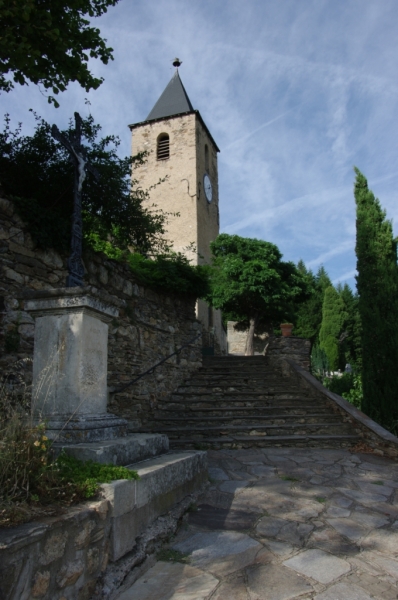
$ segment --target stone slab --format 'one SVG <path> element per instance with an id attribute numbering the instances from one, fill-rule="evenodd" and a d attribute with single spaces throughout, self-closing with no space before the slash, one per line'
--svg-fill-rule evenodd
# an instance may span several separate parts
<path id="1" fill-rule="evenodd" d="M 279 532 L 288 522 L 282 519 L 274 517 L 263 517 L 259 522 L 256 527 L 256 533 L 260 536 L 266 538 L 270 537 L 272 538 L 276 537 Z"/>
<path id="2" fill-rule="evenodd" d="M 134 433 L 136 434 L 130 434 L 125 437 L 94 443 L 69 444 L 65 445 L 56 443 L 53 447 L 57 451 L 64 450 L 69 454 L 81 460 L 91 460 L 102 464 L 127 465 L 154 457 L 168 452 L 169 448 L 169 441 L 167 436 L 162 434 Z"/>
<path id="3" fill-rule="evenodd" d="M 246 586 L 244 582 L 244 578 L 243 574 L 239 574 L 239 575 L 231 580 L 226 582 L 222 582 L 214 594 L 211 598 L 211 600 L 248 600 L 248 594 Z"/>
<path id="4" fill-rule="evenodd" d="M 326 516 L 331 517 L 337 517 L 341 518 L 342 517 L 346 517 L 350 516 L 350 511 L 347 509 L 331 505 L 328 509 L 326 513 Z"/>
<path id="5" fill-rule="evenodd" d="M 352 512 L 351 517 L 357 521 L 361 524 L 373 529 L 374 528 L 378 528 L 388 524 L 390 519 L 386 516 L 376 512 L 372 512 L 358 509 Z"/>
<path id="6" fill-rule="evenodd" d="M 363 492 L 372 494 L 376 493 L 388 497 L 392 494 L 394 488 L 388 486 L 384 484 L 377 484 L 370 482 L 357 480 L 357 484 Z"/>
<path id="7" fill-rule="evenodd" d="M 294 549 L 292 545 L 285 542 L 274 541 L 262 540 L 271 551 L 278 556 L 283 557 L 289 556 L 293 551 Z"/>
<path id="8" fill-rule="evenodd" d="M 118 600 L 206 600 L 218 585 L 219 581 L 212 575 L 192 566 L 179 563 L 170 563 L 159 561 L 141 577 L 127 590 L 118 596 Z"/>
<path id="9" fill-rule="evenodd" d="M 326 584 L 330 583 L 341 576 L 347 573 L 351 570 L 351 566 L 347 561 L 331 555 L 321 550 L 315 549 L 311 550 L 307 550 L 283 562 L 283 564 L 301 574 L 316 580 L 321 583 Z"/>
<path id="10" fill-rule="evenodd" d="M 253 562 L 256 555 L 262 548 L 261 544 L 245 534 L 233 531 L 217 531 L 207 533 L 205 532 L 197 533 L 186 540 L 173 546 L 173 548 L 182 552 L 190 555 L 190 561 L 193 566 L 207 570 L 219 576 L 224 576 L 246 567 Z"/>
<path id="11" fill-rule="evenodd" d="M 305 541 L 314 528 L 313 524 L 307 523 L 289 522 L 281 528 L 277 535 L 278 539 L 286 542 L 296 546 L 301 546 Z"/>
<path id="12" fill-rule="evenodd" d="M 368 536 L 361 541 L 362 548 L 368 550 L 372 550 L 391 556 L 398 557 L 398 536 L 395 530 L 380 529 L 379 530 L 371 532 Z"/>
<path id="13" fill-rule="evenodd" d="M 357 541 L 368 533 L 369 528 L 361 526 L 358 522 L 347 518 L 332 518 L 327 520 L 327 522 L 342 535 L 353 541 Z"/>
<path id="14" fill-rule="evenodd" d="M 250 600 L 289 600 L 297 598 L 303 594 L 308 594 L 313 591 L 312 586 L 299 575 L 282 566 L 276 565 L 261 565 L 246 569 L 248 583 L 247 586 L 249 592 Z"/>
<path id="15" fill-rule="evenodd" d="M 188 451 L 177 453 L 170 453 L 157 458 L 129 465 L 131 469 L 136 470 L 140 478 L 138 481 L 132 480 L 120 480 L 107 484 L 101 484 L 101 490 L 102 496 L 109 501 L 112 519 L 110 559 L 114 561 L 123 556 L 135 546 L 137 537 L 159 516 L 168 512 L 176 503 L 180 502 L 183 498 L 204 486 L 207 480 L 207 456 L 205 451 Z"/>
<path id="16" fill-rule="evenodd" d="M 336 584 L 319 594 L 314 597 L 314 600 L 374 600 L 374 596 L 370 596 L 364 589 L 351 583 L 348 585 L 342 582 Z"/>
<path id="17" fill-rule="evenodd" d="M 330 527 L 327 527 L 314 531 L 311 535 L 307 543 L 307 547 L 320 549 L 338 555 L 352 555 L 358 552 L 359 550 L 355 543 L 349 541 L 334 529 Z"/>
<path id="18" fill-rule="evenodd" d="M 240 480 L 242 481 L 225 481 L 221 484 L 218 487 L 219 490 L 223 492 L 234 494 L 243 488 L 247 487 L 249 483 L 249 481 L 244 481 Z"/>
<path id="19" fill-rule="evenodd" d="M 198 506 L 197 510 L 189 514 L 188 521 L 190 524 L 211 529 L 228 530 L 233 530 L 238 531 L 251 529 L 262 513 L 256 513 L 252 511 L 247 511 L 221 508 L 206 504 L 202 504 Z"/>
<path id="20" fill-rule="evenodd" d="M 210 480 L 221 481 L 226 481 L 230 479 L 223 469 L 214 467 L 210 467 L 208 470 Z"/>
<path id="21" fill-rule="evenodd" d="M 364 551 L 360 556 L 361 559 L 367 562 L 372 566 L 378 567 L 384 571 L 398 582 L 398 560 L 394 560 L 394 559 L 371 552 Z"/>
<path id="22" fill-rule="evenodd" d="M 386 498 L 382 494 L 374 493 L 367 493 L 357 490 L 353 490 L 345 488 L 337 488 L 337 490 L 345 495 L 350 498 L 362 504 L 367 505 L 374 503 L 381 502 L 385 502 Z"/>

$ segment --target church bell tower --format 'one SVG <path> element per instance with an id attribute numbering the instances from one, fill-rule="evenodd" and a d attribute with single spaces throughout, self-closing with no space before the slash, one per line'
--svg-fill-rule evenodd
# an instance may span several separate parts
<path id="1" fill-rule="evenodd" d="M 219 149 L 198 110 L 194 109 L 181 80 L 178 69 L 181 63 L 177 58 L 173 63 L 176 68 L 175 73 L 144 121 L 129 126 L 132 132 L 132 149 L 133 155 L 146 150 L 148 154 L 145 164 L 136 168 L 134 172 L 134 177 L 143 189 L 148 189 L 162 179 L 166 180 L 151 190 L 149 205 L 156 204 L 158 208 L 169 213 L 179 213 L 179 216 L 169 216 L 166 228 L 166 237 L 175 251 L 185 254 L 192 264 L 205 264 L 211 262 L 210 242 L 216 238 L 219 232 L 219 204 L 217 154 Z M 220 312 L 211 309 L 202 301 L 198 301 L 197 315 L 206 329 L 215 327 L 218 337 L 223 335 Z"/>

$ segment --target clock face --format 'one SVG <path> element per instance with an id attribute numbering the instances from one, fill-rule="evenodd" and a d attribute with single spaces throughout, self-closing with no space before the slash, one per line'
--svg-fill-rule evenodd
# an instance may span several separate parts
<path id="1" fill-rule="evenodd" d="M 206 198 L 209 203 L 212 201 L 212 185 L 209 176 L 206 174 L 205 173 L 203 180 L 205 194 Z"/>

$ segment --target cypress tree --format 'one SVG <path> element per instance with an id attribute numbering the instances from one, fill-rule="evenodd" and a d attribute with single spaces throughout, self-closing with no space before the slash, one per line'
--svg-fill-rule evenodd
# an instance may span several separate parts
<path id="1" fill-rule="evenodd" d="M 339 344 L 339 340 L 342 329 L 347 316 L 344 308 L 344 303 L 338 292 L 333 286 L 329 286 L 325 291 L 322 312 L 322 322 L 319 337 L 320 343 L 320 347 L 326 354 L 328 360 L 330 371 L 336 371 L 339 367 L 340 351 Z"/>
<path id="2" fill-rule="evenodd" d="M 346 283 L 344 286 L 337 286 L 337 289 L 343 302 L 347 317 L 343 327 L 343 333 L 340 339 L 340 368 L 344 368 L 346 363 L 350 363 L 353 368 L 357 371 L 361 365 L 361 326 L 360 317 L 358 309 L 358 295 L 352 291 Z"/>
<path id="3" fill-rule="evenodd" d="M 368 188 L 367 180 L 359 170 L 355 167 L 356 177 L 355 185 L 356 219 L 357 288 L 359 296 L 359 312 L 362 324 L 362 351 L 363 411 L 382 425 L 396 433 L 398 428 L 398 380 L 397 376 L 398 354 L 398 293 L 397 244 L 393 237 L 392 222 L 386 219 L 386 213 L 381 207 L 379 201 Z"/>

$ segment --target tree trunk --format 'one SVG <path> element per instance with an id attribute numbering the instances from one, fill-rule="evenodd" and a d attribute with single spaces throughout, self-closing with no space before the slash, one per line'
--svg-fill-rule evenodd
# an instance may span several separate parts
<path id="1" fill-rule="evenodd" d="M 249 329 L 247 334 L 245 350 L 245 356 L 253 356 L 254 354 L 254 335 L 257 324 L 257 316 L 250 318 L 250 324 Z"/>

